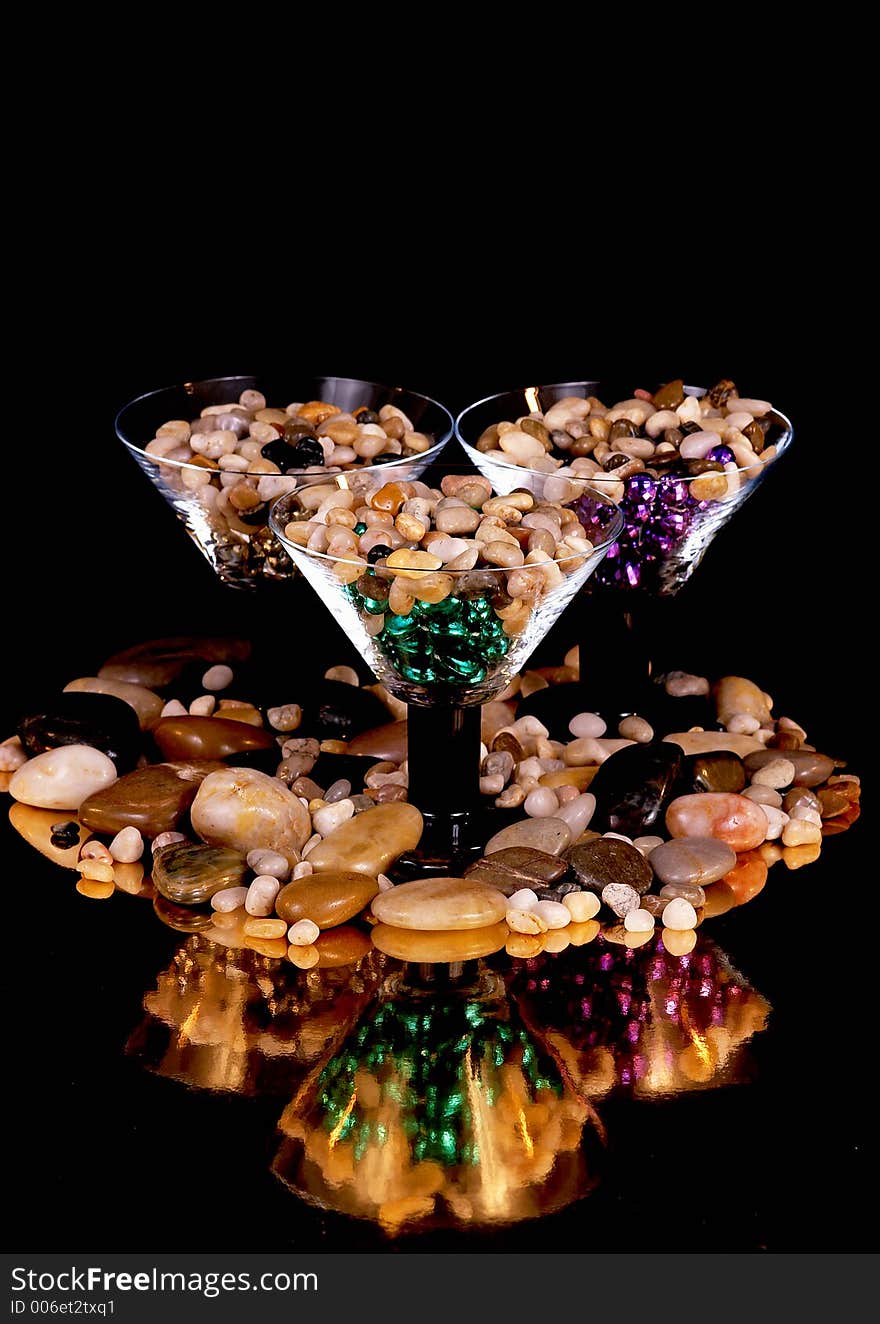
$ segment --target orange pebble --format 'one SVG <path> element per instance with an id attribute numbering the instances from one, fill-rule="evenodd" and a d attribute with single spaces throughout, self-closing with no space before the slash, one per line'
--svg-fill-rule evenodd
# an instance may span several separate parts
<path id="1" fill-rule="evenodd" d="M 301 406 L 297 411 L 297 417 L 305 419 L 316 426 L 333 416 L 342 412 L 339 407 L 322 401 L 309 401 Z"/>
<path id="2" fill-rule="evenodd" d="M 107 899 L 112 896 L 115 890 L 114 882 L 101 881 L 85 878 L 81 878 L 76 885 L 76 890 L 82 895 L 92 899 Z"/>
<path id="3" fill-rule="evenodd" d="M 739 856 L 736 866 L 721 881 L 732 893 L 735 905 L 745 904 L 762 890 L 767 880 L 768 866 L 757 852 L 745 852 Z M 707 902 L 714 888 L 710 886 L 707 890 Z"/>
<path id="4" fill-rule="evenodd" d="M 370 503 L 373 509 L 388 512 L 396 516 L 407 498 L 397 483 L 387 483 L 372 495 Z"/>

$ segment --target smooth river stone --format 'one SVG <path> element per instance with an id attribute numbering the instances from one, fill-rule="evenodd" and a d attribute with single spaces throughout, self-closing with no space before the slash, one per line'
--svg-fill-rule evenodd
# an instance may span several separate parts
<path id="1" fill-rule="evenodd" d="M 600 767 L 590 786 L 590 793 L 596 797 L 597 806 L 590 827 L 599 831 L 611 830 L 632 837 L 644 835 L 658 819 L 671 796 L 682 765 L 682 756 L 674 746 L 653 741 L 645 744 L 633 744 L 611 755 Z"/>
<path id="2" fill-rule="evenodd" d="M 713 837 L 685 837 L 666 842 L 652 850 L 649 857 L 650 865 L 663 884 L 697 884 L 703 888 L 728 874 L 736 866 L 737 854 L 730 845 Z"/>
<path id="3" fill-rule="evenodd" d="M 130 705 L 115 697 L 101 694 L 68 692 L 57 695 L 38 711 L 23 718 L 17 729 L 23 747 L 31 757 L 66 744 L 85 744 L 100 750 L 113 760 L 119 772 L 126 772 L 135 766 L 141 751 L 141 733 L 138 718 Z"/>
<path id="4" fill-rule="evenodd" d="M 767 817 L 760 805 L 740 795 L 724 793 L 705 793 L 682 796 L 673 801 L 666 813 L 666 827 L 674 838 L 712 837 L 726 843 L 738 852 L 753 849 L 762 843 L 768 829 Z"/>
<path id="5" fill-rule="evenodd" d="M 771 714 L 763 693 L 753 682 L 744 677 L 727 676 L 722 678 L 715 684 L 714 691 L 718 721 L 725 725 L 735 714 L 745 714 L 756 719 L 761 727 L 768 727 L 772 721 Z"/>
<path id="6" fill-rule="evenodd" d="M 762 749 L 758 752 L 751 754 L 745 759 L 745 767 L 748 773 L 753 774 L 769 763 L 782 757 L 791 762 L 795 768 L 794 786 L 812 787 L 822 784 L 833 774 L 835 766 L 832 759 L 820 753 L 802 750 L 794 751 L 785 751 L 783 755 L 777 750 Z"/>
<path id="7" fill-rule="evenodd" d="M 484 855 L 489 855 L 509 847 L 526 847 L 552 855 L 560 855 L 571 842 L 571 831 L 567 823 L 555 817 L 545 818 L 526 818 L 510 825 L 492 836 L 484 848 Z"/>
<path id="8" fill-rule="evenodd" d="M 680 780 L 690 791 L 725 792 L 739 793 L 745 788 L 747 780 L 746 772 L 742 759 L 731 751 L 723 751 L 720 750 L 686 757 Z"/>
<path id="9" fill-rule="evenodd" d="M 508 897 L 524 887 L 541 890 L 551 886 L 565 875 L 568 867 L 566 862 L 551 854 L 531 848 L 514 846 L 493 852 L 490 857 L 478 860 L 465 871 L 465 876 L 469 881 L 482 883 L 496 888 Z"/>
<path id="10" fill-rule="evenodd" d="M 485 884 L 457 877 L 437 877 L 411 881 L 380 894 L 372 900 L 372 913 L 381 923 L 404 929 L 443 931 L 482 928 L 498 923 L 505 918 L 508 902 L 501 891 Z"/>
<path id="11" fill-rule="evenodd" d="M 154 689 L 161 689 L 170 685 L 195 661 L 205 662 L 205 670 L 210 664 L 243 662 L 250 656 L 251 646 L 248 641 L 232 638 L 179 636 L 147 641 L 117 653 L 110 657 L 99 670 L 99 677 Z"/>
<path id="12" fill-rule="evenodd" d="M 278 894 L 275 904 L 276 913 L 292 925 L 302 919 L 310 919 L 322 930 L 340 925 L 353 918 L 368 906 L 379 890 L 377 878 L 351 870 L 334 870 L 307 876 L 286 884 Z"/>
<path id="13" fill-rule="evenodd" d="M 60 820 L 58 810 L 36 808 L 16 801 L 9 807 L 9 823 L 29 844 L 54 863 L 66 868 L 75 869 L 78 862 L 80 847 L 92 833 L 78 824 L 78 834 L 76 842 L 71 847 L 62 848 L 52 844 L 53 828 Z"/>
<path id="14" fill-rule="evenodd" d="M 187 842 L 176 842 L 158 849 L 153 857 L 152 878 L 155 887 L 160 894 L 176 905 L 193 906 L 206 902 L 218 891 L 240 885 L 248 872 L 246 860 L 236 851 L 227 848 Z"/>
<path id="15" fill-rule="evenodd" d="M 81 822 L 94 831 L 114 835 L 127 826 L 135 826 L 146 838 L 153 838 L 164 832 L 176 830 L 190 807 L 204 778 L 225 765 L 213 762 L 170 762 L 156 764 L 128 773 L 106 788 L 91 795 L 80 805 L 79 816 Z"/>
<path id="16" fill-rule="evenodd" d="M 174 716 L 164 718 L 155 726 L 152 735 L 165 759 L 194 760 L 220 760 L 250 751 L 276 749 L 280 763 L 280 750 L 272 732 L 244 723 L 219 717 Z"/>
<path id="17" fill-rule="evenodd" d="M 311 821 L 308 811 L 297 796 L 279 780 L 255 769 L 245 768 L 229 768 L 209 774 L 201 784 L 190 811 L 192 826 L 207 843 L 232 847 L 245 855 L 258 847 L 270 849 L 284 856 L 292 867 L 299 861 L 299 852 L 311 833 Z"/>
<path id="18" fill-rule="evenodd" d="M 417 808 L 405 802 L 387 802 L 362 812 L 339 827 L 310 851 L 308 858 L 316 872 L 350 870 L 376 877 L 407 851 L 417 846 L 423 832 L 423 819 Z"/>
<path id="19" fill-rule="evenodd" d="M 650 864 L 635 847 L 626 842 L 613 838 L 603 837 L 575 847 L 567 853 L 568 862 L 575 876 L 584 888 L 599 893 L 609 884 L 625 884 L 633 888 L 637 894 L 642 895 L 648 892 L 654 881 L 654 876 Z"/>
<path id="20" fill-rule="evenodd" d="M 137 713 L 141 729 L 148 730 L 155 726 L 161 717 L 164 701 L 159 695 L 144 687 L 98 677 L 82 677 L 69 682 L 64 688 L 64 693 L 95 693 L 109 695 L 126 702 Z"/>
<path id="21" fill-rule="evenodd" d="M 117 780 L 116 766 L 107 755 L 89 745 L 71 744 L 48 750 L 25 763 L 12 775 L 8 790 L 14 799 L 34 807 L 74 811 L 94 792 Z"/>
<path id="22" fill-rule="evenodd" d="M 353 738 L 348 745 L 348 753 L 357 756 L 369 756 L 374 760 L 388 760 L 400 764 L 407 758 L 407 739 L 408 723 L 403 721 L 389 723 L 361 733 Z"/>
<path id="23" fill-rule="evenodd" d="M 765 748 L 762 743 L 752 736 L 738 733 L 729 733 L 725 731 L 712 731 L 694 732 L 687 731 L 671 733 L 663 737 L 663 743 L 673 743 L 679 746 L 686 755 L 702 754 L 717 751 L 730 751 L 743 758 L 757 751 L 764 752 Z"/>
<path id="24" fill-rule="evenodd" d="M 504 947 L 510 933 L 504 922 L 478 929 L 445 931 L 423 931 L 404 929 L 382 924 L 376 925 L 371 932 L 372 943 L 380 951 L 396 959 L 416 963 L 454 963 L 488 956 Z"/>

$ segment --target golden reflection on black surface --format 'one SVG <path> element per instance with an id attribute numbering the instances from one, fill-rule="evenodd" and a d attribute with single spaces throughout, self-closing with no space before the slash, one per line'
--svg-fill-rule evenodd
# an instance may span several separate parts
<path id="1" fill-rule="evenodd" d="M 374 950 L 352 966 L 303 971 L 245 948 L 220 944 L 217 929 L 189 935 L 143 1001 L 147 1015 L 127 1047 L 151 1071 L 197 1088 L 289 1098 L 278 1123 L 282 1139 L 271 1170 L 299 1198 L 325 1209 L 376 1222 L 388 1233 L 441 1226 L 498 1226 L 558 1211 L 589 1193 L 598 1180 L 605 1130 L 594 1104 L 612 1093 L 646 1101 L 743 1082 L 751 1076 L 747 1043 L 766 1025 L 770 1005 L 743 980 L 720 949 L 701 933 L 693 953 L 669 956 L 659 936 L 634 950 L 600 937 L 588 945 L 519 961 L 501 955 L 455 967 L 406 967 Z"/>

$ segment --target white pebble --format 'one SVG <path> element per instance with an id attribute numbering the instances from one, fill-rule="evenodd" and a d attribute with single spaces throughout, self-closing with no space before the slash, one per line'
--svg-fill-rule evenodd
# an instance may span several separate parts
<path id="1" fill-rule="evenodd" d="M 295 880 L 312 875 L 314 872 L 314 866 L 307 861 L 302 861 L 295 865 L 292 874 L 292 879 Z"/>
<path id="2" fill-rule="evenodd" d="M 165 704 L 161 712 L 161 717 L 186 716 L 188 712 L 187 708 L 178 699 L 172 699 Z"/>
<path id="3" fill-rule="evenodd" d="M 763 785 L 777 790 L 791 786 L 796 775 L 795 765 L 785 757 L 772 760 L 754 773 L 751 780 L 753 785 Z"/>
<path id="4" fill-rule="evenodd" d="M 390 878 L 385 875 L 380 873 L 377 879 L 380 891 L 389 891 L 393 889 L 395 885 Z"/>
<path id="5" fill-rule="evenodd" d="M 761 804 L 768 821 L 768 828 L 764 840 L 773 841 L 781 837 L 785 826 L 789 820 L 789 816 L 779 808 L 766 804 Z"/>
<path id="6" fill-rule="evenodd" d="M 628 912 L 624 917 L 624 928 L 629 932 L 650 932 L 655 926 L 655 918 L 651 913 L 642 909 L 636 909 Z"/>
<path id="7" fill-rule="evenodd" d="M 589 891 L 567 893 L 563 898 L 562 904 L 567 908 L 573 921 L 580 923 L 594 918 L 600 909 L 601 903 L 597 894 Z"/>
<path id="8" fill-rule="evenodd" d="M 697 921 L 696 911 L 689 901 L 682 898 L 673 898 L 662 912 L 662 922 L 665 927 L 675 930 L 686 930 L 693 929 Z"/>
<path id="9" fill-rule="evenodd" d="M 16 735 L 9 738 L 0 745 L 0 772 L 14 772 L 27 761 L 27 755 L 22 746 L 20 740 Z"/>
<path id="10" fill-rule="evenodd" d="M 221 912 L 229 912 L 239 908 L 244 904 L 248 895 L 248 888 L 241 886 L 220 890 L 212 896 L 210 903 L 212 909 Z"/>
<path id="11" fill-rule="evenodd" d="M 133 826 L 127 826 L 118 832 L 109 845 L 109 851 L 114 860 L 121 863 L 133 863 L 140 859 L 144 851 L 144 840 L 139 830 Z"/>
<path id="12" fill-rule="evenodd" d="M 534 890 L 527 888 L 522 888 L 508 898 L 508 908 L 519 909 L 528 911 L 534 908 L 538 903 L 538 898 Z"/>
<path id="13" fill-rule="evenodd" d="M 509 906 L 506 912 L 505 919 L 509 928 L 515 932 L 527 934 L 537 934 L 546 932 L 549 926 L 544 918 L 538 915 L 537 911 Z"/>
<path id="14" fill-rule="evenodd" d="M 636 715 L 631 715 L 626 717 L 619 723 L 618 732 L 621 737 L 641 743 L 650 742 L 654 736 L 654 730 L 646 720 Z"/>
<path id="15" fill-rule="evenodd" d="M 821 843 L 822 838 L 822 830 L 820 826 L 807 820 L 793 817 L 785 826 L 782 833 L 782 842 L 784 846 L 792 846 Z"/>
<path id="16" fill-rule="evenodd" d="M 778 791 L 768 786 L 752 785 L 740 792 L 744 797 L 764 806 L 770 806 L 777 809 L 782 807 L 782 797 Z"/>
<path id="17" fill-rule="evenodd" d="M 268 875 L 280 880 L 286 878 L 290 871 L 290 867 L 285 857 L 274 851 L 262 847 L 251 850 L 247 855 L 247 864 L 257 875 Z"/>
<path id="18" fill-rule="evenodd" d="M 760 721 L 755 717 L 746 713 L 735 713 L 728 720 L 726 724 L 726 729 L 731 733 L 752 735 L 760 728 Z"/>
<path id="19" fill-rule="evenodd" d="M 267 716 L 270 726 L 281 732 L 285 732 L 297 729 L 301 725 L 302 711 L 300 704 L 287 704 L 281 706 L 268 709 Z"/>
<path id="20" fill-rule="evenodd" d="M 216 698 L 212 695 L 202 695 L 191 702 L 189 709 L 189 715 L 196 716 L 204 716 L 208 717 L 212 715 L 216 706 Z"/>
<path id="21" fill-rule="evenodd" d="M 640 852 L 644 857 L 648 857 L 653 849 L 663 844 L 665 838 L 649 835 L 640 837 L 634 839 L 632 843 Z"/>
<path id="22" fill-rule="evenodd" d="M 153 841 L 151 849 L 153 854 L 158 850 L 167 845 L 186 840 L 185 834 L 175 831 L 167 831 L 157 835 Z"/>
<path id="23" fill-rule="evenodd" d="M 667 693 L 675 697 L 681 697 L 691 695 L 708 695 L 710 691 L 710 686 L 707 678 L 680 671 L 672 671 L 666 674 L 664 685 Z"/>
<path id="24" fill-rule="evenodd" d="M 248 889 L 245 904 L 245 908 L 248 914 L 255 916 L 271 916 L 274 910 L 275 900 L 280 889 L 280 881 L 272 875 L 260 875 L 253 880 Z"/>
<path id="25" fill-rule="evenodd" d="M 350 798 L 345 798 L 316 811 L 313 817 L 313 828 L 322 836 L 326 836 L 354 816 L 354 806 Z"/>
<path id="26" fill-rule="evenodd" d="M 582 712 L 573 717 L 569 723 L 569 731 L 577 738 L 590 737 L 599 738 L 606 732 L 606 722 L 596 713 Z"/>
<path id="27" fill-rule="evenodd" d="M 294 946 L 303 947 L 312 945 L 320 934 L 320 928 L 311 920 L 306 918 L 298 921 L 291 925 L 288 931 L 288 942 Z"/>
<path id="28" fill-rule="evenodd" d="M 540 917 L 551 930 L 565 927 L 573 920 L 570 910 L 563 903 L 545 900 L 538 902 L 532 913 Z"/>
<path id="29" fill-rule="evenodd" d="M 588 791 L 568 801 L 557 809 L 555 816 L 568 824 L 572 834 L 572 840 L 576 841 L 587 827 L 593 816 L 596 806 L 596 797 Z"/>
<path id="30" fill-rule="evenodd" d="M 624 834 L 617 833 L 612 831 L 609 831 L 602 834 L 605 838 L 620 840 L 633 845 L 632 839 Z"/>
<path id="31" fill-rule="evenodd" d="M 556 815 L 559 808 L 558 800 L 552 788 L 539 786 L 526 796 L 523 807 L 526 814 L 534 818 L 551 817 Z"/>
<path id="32" fill-rule="evenodd" d="M 359 687 L 360 683 L 357 673 L 351 666 L 339 665 L 329 668 L 324 674 L 324 679 L 328 680 L 332 680 L 351 685 L 355 687 Z"/>
<path id="33" fill-rule="evenodd" d="M 228 665 L 218 664 L 208 668 L 202 677 L 202 684 L 206 690 L 215 691 L 225 690 L 231 683 L 233 678 L 233 671 Z"/>

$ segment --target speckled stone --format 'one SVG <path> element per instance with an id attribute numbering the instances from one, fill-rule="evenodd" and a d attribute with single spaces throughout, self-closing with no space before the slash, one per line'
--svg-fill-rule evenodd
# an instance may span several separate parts
<path id="1" fill-rule="evenodd" d="M 567 854 L 567 860 L 575 876 L 584 888 L 600 893 L 608 885 L 614 883 L 626 884 L 639 895 L 646 894 L 654 882 L 654 875 L 649 863 L 636 848 L 624 841 L 603 837 L 572 848 Z"/>
<path id="2" fill-rule="evenodd" d="M 411 881 L 376 896 L 371 907 L 373 915 L 383 924 L 409 929 L 446 931 L 486 927 L 504 920 L 507 908 L 506 898 L 502 892 L 485 884 L 458 877 L 438 877 Z"/>
<path id="3" fill-rule="evenodd" d="M 299 799 L 280 781 L 254 769 L 231 767 L 211 774 L 202 782 L 191 808 L 191 818 L 194 829 L 204 840 L 212 844 L 229 846 L 245 855 L 255 848 L 267 848 L 284 855 L 291 865 L 299 861 L 299 851 L 310 835 L 311 825 L 308 811 Z"/>

